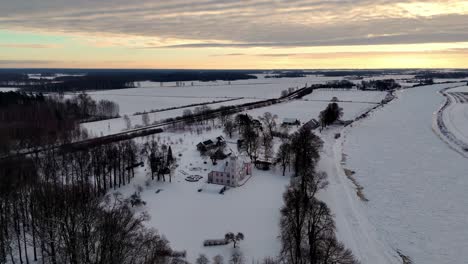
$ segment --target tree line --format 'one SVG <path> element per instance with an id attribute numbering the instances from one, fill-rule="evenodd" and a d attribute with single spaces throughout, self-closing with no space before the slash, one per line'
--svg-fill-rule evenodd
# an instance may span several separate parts
<path id="1" fill-rule="evenodd" d="M 33 164 L 29 167 L 25 167 L 25 160 L 10 167 L 2 164 L 1 168 L 0 199 L 0 263 L 30 263 L 37 261 L 56 264 L 63 263 L 169 263 L 172 255 L 172 251 L 166 239 L 154 230 L 146 228 L 143 224 L 148 218 L 144 215 L 136 215 L 130 208 L 127 201 L 118 196 L 102 198 L 96 195 L 93 187 L 87 183 L 77 184 L 66 184 L 50 177 L 49 181 L 44 181 L 35 169 Z"/>
<path id="2" fill-rule="evenodd" d="M 328 206 L 317 198 L 317 193 L 327 185 L 326 174 L 315 170 L 319 159 L 322 141 L 307 128 L 303 127 L 283 142 L 278 153 L 278 157 L 284 172 L 289 165 L 293 170 L 293 179 L 283 195 L 284 204 L 281 209 L 280 230 L 281 250 L 278 263 L 305 264 L 326 264 L 330 263 L 351 264 L 358 263 L 351 251 L 338 241 L 335 235 L 335 226 L 332 214 Z"/>
<path id="3" fill-rule="evenodd" d="M 60 76 L 48 79 L 31 79 L 25 72 L 0 72 L 0 85 L 11 87 L 19 87 L 25 91 L 57 92 L 74 91 L 101 90 L 131 88 L 138 87 L 137 82 L 147 81 L 158 82 L 171 82 L 200 81 L 204 82 L 220 80 L 227 81 L 237 80 L 256 79 L 257 77 L 248 71 L 192 71 L 188 70 L 184 71 L 164 71 L 142 70 L 90 70 L 85 72 L 80 72 L 82 75 L 70 75 Z"/>
<path id="4" fill-rule="evenodd" d="M 30 149 L 36 147 L 58 143 L 67 143 L 77 138 L 86 138 L 87 134 L 85 130 L 80 129 L 78 123 L 85 121 L 107 118 L 118 116 L 119 108 L 118 104 L 107 100 L 101 100 L 97 102 L 91 98 L 88 94 L 82 93 L 67 99 L 55 96 L 45 96 L 41 93 L 33 94 L 22 92 L 0 92 L 0 122 L 1 126 L 0 135 L 0 154 L 8 154 L 12 150 Z"/>
<path id="5" fill-rule="evenodd" d="M 31 156 L 0 160 L 0 263 L 28 263 L 39 260 L 43 263 L 165 263 L 177 259 L 169 245 L 168 241 L 154 230 L 144 227 L 144 222 L 149 218 L 144 214 L 135 214 L 131 207 L 138 204 L 135 196 L 125 200 L 119 195 L 105 195 L 109 189 L 115 189 L 129 184 L 134 177 L 136 168 L 146 163 L 159 175 L 170 174 L 171 166 L 174 162 L 171 147 L 159 143 L 153 138 L 140 146 L 131 140 L 97 146 L 81 151 L 62 153 L 52 149 Z"/>

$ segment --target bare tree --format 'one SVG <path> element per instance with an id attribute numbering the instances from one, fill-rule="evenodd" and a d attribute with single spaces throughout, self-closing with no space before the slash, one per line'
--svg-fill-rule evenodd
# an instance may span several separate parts
<path id="1" fill-rule="evenodd" d="M 142 114 L 142 122 L 144 126 L 148 126 L 150 122 L 149 114 L 146 112 Z"/>
<path id="2" fill-rule="evenodd" d="M 284 177 L 286 170 L 286 169 L 289 165 L 290 167 L 291 159 L 291 145 L 289 141 L 285 141 L 280 145 L 276 158 L 277 162 L 278 161 L 282 168 L 282 174 Z"/>
<path id="3" fill-rule="evenodd" d="M 236 128 L 236 126 L 235 122 L 231 119 L 227 119 L 224 123 L 224 133 L 225 133 L 230 137 L 228 138 L 232 138 L 232 135 Z"/>
<path id="4" fill-rule="evenodd" d="M 128 115 L 124 115 L 123 119 L 126 127 L 127 129 L 131 129 L 132 127 L 131 119 L 130 119 Z"/>
<path id="5" fill-rule="evenodd" d="M 226 234 L 225 233 L 225 238 L 228 242 L 232 242 L 233 243 L 233 247 L 236 248 L 238 242 L 241 242 L 239 241 L 244 240 L 244 236 L 243 233 L 239 232 L 235 235 L 234 233 L 230 232 Z"/>
<path id="6" fill-rule="evenodd" d="M 245 259 L 244 256 L 241 251 L 236 250 L 232 255 L 230 260 L 230 264 L 243 264 L 245 263 Z"/>
<path id="7" fill-rule="evenodd" d="M 213 264 L 224 264 L 224 259 L 221 255 L 217 255 L 213 257 Z"/>
<path id="8" fill-rule="evenodd" d="M 270 135 L 273 135 L 274 131 L 275 130 L 277 125 L 276 121 L 278 117 L 276 114 L 273 114 L 269 112 L 265 112 L 263 116 L 259 117 L 259 119 Z"/>
<path id="9" fill-rule="evenodd" d="M 196 260 L 196 264 L 208 264 L 210 262 L 208 258 L 207 259 L 206 255 L 202 254 L 200 254 L 198 258 Z"/>

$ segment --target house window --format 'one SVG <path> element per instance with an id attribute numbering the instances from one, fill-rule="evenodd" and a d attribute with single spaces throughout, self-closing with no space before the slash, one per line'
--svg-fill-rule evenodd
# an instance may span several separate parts
<path id="1" fill-rule="evenodd" d="M 228 178 L 227 183 L 228 184 L 230 184 L 230 180 Z"/>

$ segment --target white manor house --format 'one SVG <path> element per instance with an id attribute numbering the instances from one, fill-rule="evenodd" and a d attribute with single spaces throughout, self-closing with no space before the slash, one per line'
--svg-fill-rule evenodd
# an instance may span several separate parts
<path id="1" fill-rule="evenodd" d="M 238 187 L 245 178 L 252 173 L 252 164 L 243 160 L 237 156 L 230 156 L 226 162 L 220 162 L 215 169 L 208 174 L 208 183 L 217 184 L 223 185 L 231 187 Z"/>

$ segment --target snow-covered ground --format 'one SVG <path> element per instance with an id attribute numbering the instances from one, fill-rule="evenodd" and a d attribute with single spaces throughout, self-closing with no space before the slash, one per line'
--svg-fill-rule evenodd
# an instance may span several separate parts
<path id="1" fill-rule="evenodd" d="M 97 136 L 113 134 L 118 133 L 126 129 L 126 124 L 123 118 L 124 117 L 112 119 L 86 123 L 81 124 L 81 127 L 87 130 L 91 137 L 97 137 Z M 173 118 L 178 117 L 183 115 L 183 111 L 188 109 L 193 111 L 197 107 L 188 107 L 186 108 L 176 109 L 159 112 L 151 113 L 148 114 L 151 123 L 158 122 L 168 118 Z M 252 99 L 240 99 L 236 100 L 206 105 L 213 109 L 218 108 L 222 106 L 227 106 L 247 103 L 256 101 L 258 100 Z M 142 126 L 143 124 L 141 115 L 129 115 L 131 122 L 132 127 L 138 126 Z M 170 102 L 172 101 L 168 100 Z"/>
<path id="2" fill-rule="evenodd" d="M 15 91 L 17 90 L 17 88 L 9 87 L 0 87 L 0 92 L 4 92 Z"/>
<path id="3" fill-rule="evenodd" d="M 295 100 L 290 102 L 277 104 L 266 107 L 245 111 L 250 115 L 255 117 L 263 115 L 266 112 L 270 112 L 278 115 L 280 123 L 284 118 L 293 118 L 297 119 L 303 123 L 309 121 L 313 118 L 318 119 L 320 112 L 324 110 L 330 102 L 311 101 L 301 100 Z M 373 104 L 361 103 L 339 102 L 338 105 L 343 108 L 344 113 L 342 119 L 345 120 L 353 119 L 359 115 L 375 105 Z"/>
<path id="4" fill-rule="evenodd" d="M 306 85 L 325 83 L 329 81 L 342 80 L 344 77 L 328 77 L 312 75 L 298 78 L 264 78 L 265 74 L 257 74 L 258 79 L 240 80 L 230 82 L 226 81 L 198 82 L 200 81 L 188 82 L 184 82 L 178 86 L 173 82 L 167 82 L 162 84 L 158 82 L 140 82 L 136 88 L 88 92 L 95 100 L 105 99 L 114 101 L 120 105 L 120 110 L 121 114 L 129 114 L 174 106 L 186 105 L 194 103 L 242 97 L 252 99 L 263 99 L 278 98 L 283 90 L 290 88 L 300 88 Z M 404 76 L 384 75 L 375 77 L 369 79 L 384 79 L 400 77 L 413 77 L 411 76 Z M 324 98 L 329 101 L 332 98 Z M 357 93 L 350 92 L 349 95 Z M 359 84 L 361 80 L 355 82 Z M 324 91 L 324 96 L 328 94 Z M 343 94 L 343 99 L 347 96 Z M 375 93 L 377 97 L 378 92 Z"/>
<path id="5" fill-rule="evenodd" d="M 333 97 L 338 97 L 336 98 L 340 101 L 364 102 L 379 103 L 386 97 L 386 92 L 374 91 L 370 91 L 348 90 L 324 89 L 317 89 L 312 93 L 308 95 L 303 98 L 305 100 L 332 100 Z"/>
<path id="6" fill-rule="evenodd" d="M 162 84 L 158 82 L 143 82 L 137 83 L 139 87 L 135 88 L 89 92 L 90 96 L 97 100 L 105 99 L 114 101 L 120 105 L 120 114 L 132 114 L 136 112 L 140 112 L 171 107 L 211 101 L 242 97 L 252 99 L 263 99 L 276 98 L 281 95 L 281 91 L 291 88 L 300 88 L 307 85 L 342 79 L 342 77 L 336 77 L 310 76 L 298 78 L 264 78 L 264 75 L 257 75 L 259 79 L 240 80 L 228 82 L 229 81 L 222 81 L 202 82 L 198 81 L 190 82 L 184 82 L 178 86 L 173 82 L 166 82 Z"/>
<path id="7" fill-rule="evenodd" d="M 145 185 L 146 179 L 150 178 L 149 172 L 142 169 L 138 172 L 132 186 L 124 187 L 118 190 L 125 196 L 131 195 L 135 190 L 135 186 L 139 185 L 143 187 L 142 198 L 147 204 L 140 210 L 147 210 L 152 219 L 146 225 L 157 229 L 166 236 L 175 250 L 187 250 L 187 259 L 193 263 L 200 253 L 206 254 L 210 259 L 217 254 L 222 255 L 227 262 L 233 251 L 232 244 L 224 246 L 204 247 L 202 242 L 206 239 L 223 239 L 227 232 L 242 232 L 245 236 L 245 240 L 240 243 L 240 248 L 249 264 L 251 260 L 260 260 L 267 256 L 276 256 L 280 248 L 280 243 L 278 239 L 280 210 L 282 203 L 282 194 L 289 182 L 289 177 L 281 176 L 281 172 L 273 171 L 265 172 L 254 169 L 251 178 L 241 187 L 230 189 L 223 195 L 219 194 L 222 185 L 206 184 L 207 174 L 213 167 L 210 160 L 206 157 L 201 157 L 195 146 L 199 141 L 216 137 L 222 134 L 221 129 L 217 128 L 200 135 L 188 133 L 163 133 L 157 135 L 161 142 L 171 142 L 174 155 L 177 159 L 178 167 L 175 171 L 172 183 L 152 181 L 150 186 Z M 198 182 L 187 182 L 184 178 L 190 175 L 200 175 L 204 177 Z M 228 146 L 236 153 L 236 148 L 235 139 L 228 139 Z M 201 187 L 203 192 L 197 192 Z"/>
<path id="8" fill-rule="evenodd" d="M 141 116 L 130 116 L 132 114 L 139 111 L 148 111 L 152 109 L 159 109 L 187 105 L 195 103 L 207 102 L 243 97 L 247 99 L 212 104 L 208 107 L 215 108 L 257 101 L 266 98 L 276 98 L 280 96 L 282 89 L 302 87 L 306 84 L 321 83 L 342 78 L 312 76 L 297 78 L 264 79 L 263 75 L 259 75 L 259 79 L 234 81 L 230 83 L 226 81 L 206 82 L 194 82 L 193 87 L 189 81 L 183 86 L 178 86 L 174 83 L 164 83 L 162 87 L 160 83 L 148 82 L 141 82 L 139 88 L 100 91 L 88 93 L 96 100 L 107 99 L 119 103 L 121 116 L 128 114 L 133 126 L 142 124 Z M 293 117 L 303 121 L 308 121 L 312 118 L 317 118 L 319 112 L 326 108 L 327 102 L 314 102 L 306 100 L 330 100 L 335 96 L 344 101 L 371 102 L 380 102 L 385 96 L 385 92 L 363 91 L 352 90 L 344 91 L 318 90 L 304 98 L 303 102 L 296 101 L 285 105 L 277 105 L 269 107 L 265 110 L 261 109 L 250 111 L 253 116 L 260 115 L 267 111 L 277 112 L 281 119 L 285 117 Z M 91 136 L 107 135 L 120 132 L 126 128 L 123 118 L 106 120 L 83 124 L 82 127 L 87 129 Z M 370 104 L 355 104 L 343 102 L 339 105 L 344 108 L 344 119 L 349 119 L 371 106 Z M 181 116 L 185 109 L 194 109 L 195 107 L 171 110 L 149 114 L 151 123 L 165 119 Z"/>
<path id="9" fill-rule="evenodd" d="M 166 236 L 175 250 L 187 250 L 187 259 L 192 262 L 201 252 L 211 257 L 220 253 L 228 261 L 232 252 L 232 245 L 209 247 L 202 246 L 203 240 L 223 238 L 225 232 L 243 232 L 246 238 L 240 244 L 240 248 L 246 258 L 247 263 L 261 259 L 266 256 L 275 256 L 279 253 L 280 243 L 278 239 L 280 210 L 282 204 L 282 195 L 289 182 L 289 176 L 283 177 L 280 170 L 262 171 L 254 169 L 252 177 L 241 187 L 228 190 L 223 196 L 218 193 L 222 186 L 205 184 L 208 172 L 213 168 L 209 159 L 201 157 L 195 146 L 199 142 L 223 134 L 221 128 L 215 128 L 200 135 L 189 132 L 165 132 L 155 136 L 162 142 L 171 142 L 174 155 L 178 160 L 179 167 L 175 170 L 173 183 L 153 181 L 149 186 L 144 185 L 150 171 L 141 169 L 132 184 L 143 186 L 142 198 L 148 203 L 140 210 L 147 210 L 152 219 L 146 224 L 157 229 Z M 353 188 L 344 176 L 338 175 L 336 167 L 332 183 L 324 193 L 324 199 L 332 204 L 331 208 L 341 210 L 335 213 L 340 234 L 339 238 L 358 251 L 358 256 L 365 260 L 380 260 L 394 257 L 386 247 L 373 234 L 363 233 L 373 229 L 371 225 L 364 225 L 359 228 L 349 225 L 350 213 L 354 213 L 354 217 L 361 219 L 360 211 L 352 209 L 350 205 L 354 207 L 361 206 L 358 200 L 348 203 L 350 198 L 355 199 Z M 322 102 L 295 100 L 295 101 L 247 111 L 253 117 L 259 116 L 268 111 L 279 116 L 279 122 L 285 117 L 296 118 L 304 122 L 317 117 L 329 102 Z M 344 109 L 345 119 L 351 119 L 375 105 L 364 103 L 339 103 Z M 333 132 L 322 136 L 330 143 L 326 145 L 326 158 L 321 163 L 335 164 L 333 153 Z M 189 175 L 203 175 L 202 181 L 194 183 L 183 180 Z M 135 191 L 135 186 L 127 186 L 119 190 L 127 197 Z M 228 139 L 228 145 L 236 152 L 236 138 Z M 363 98 L 370 100 L 373 95 L 363 92 Z M 361 238 L 352 238 L 361 231 Z M 281 144 L 277 138 L 275 149 Z M 203 188 L 203 192 L 198 192 L 198 188 Z M 375 245 L 370 248 L 367 244 Z"/>
<path id="10" fill-rule="evenodd" d="M 137 112 L 164 109 L 202 103 L 225 100 L 232 98 L 233 97 L 220 98 L 205 96 L 207 97 L 185 96 L 166 96 L 154 95 L 150 93 L 138 93 L 142 88 L 134 88 L 135 92 L 131 89 L 90 92 L 90 96 L 96 101 L 104 99 L 113 101 L 119 104 L 120 115 L 131 115 Z"/>
<path id="11" fill-rule="evenodd" d="M 445 100 L 438 92 L 441 89 L 454 86 L 454 84 L 440 84 L 399 91 L 397 94 L 399 98 L 384 108 L 375 112 L 368 118 L 354 124 L 345 134 L 344 151 L 347 156 L 345 167 L 356 171 L 355 178 L 364 188 L 364 194 L 370 200 L 363 205 L 371 225 L 375 226 L 379 240 L 413 259 L 414 263 L 465 263 L 468 258 L 468 228 L 468 201 L 467 160 L 450 148 L 431 129 L 433 114 Z"/>
<path id="12" fill-rule="evenodd" d="M 468 146 L 468 101 L 463 102 L 457 99 L 455 96 L 456 95 L 463 99 L 468 100 L 468 86 L 462 86 L 455 88 L 446 90 L 445 94 L 450 97 L 450 103 L 443 111 L 442 116 L 444 123 L 449 131 L 456 137 L 456 139 L 461 141 Z M 456 94 L 461 92 L 467 95 Z"/>
<path id="13" fill-rule="evenodd" d="M 463 181 L 468 169 L 468 163 L 435 135 L 431 128 L 433 114 L 442 103 L 444 98 L 437 91 L 455 84 L 442 84 L 415 88 L 396 92 L 399 98 L 371 114 L 369 118 L 362 120 L 343 130 L 339 127 L 324 130 L 320 135 L 325 142 L 319 169 L 328 172 L 330 185 L 319 195 L 333 210 L 337 227 L 337 236 L 364 263 L 402 263 L 397 251 L 409 256 L 417 263 L 462 263 L 468 256 L 462 249 L 468 246 L 468 234 L 464 227 L 468 222 L 465 218 L 468 213 L 468 197 L 465 193 L 468 183 Z M 189 261 L 193 261 L 199 253 L 204 253 L 211 257 L 219 253 L 229 260 L 233 245 L 203 248 L 202 240 L 221 238 L 227 232 L 243 232 L 247 239 L 240 244 L 248 262 L 277 254 L 279 249 L 278 232 L 279 209 L 282 204 L 281 196 L 290 179 L 281 176 L 279 171 L 266 172 L 254 170 L 254 176 L 242 187 L 229 190 L 223 195 L 218 194 L 220 186 L 208 186 L 203 183 L 211 166 L 209 161 L 205 165 L 195 147 L 198 142 L 222 134 L 219 128 L 200 135 L 185 133 L 167 132 L 156 135 L 163 140 L 173 142 L 173 150 L 179 164 L 172 183 L 155 182 L 145 187 L 148 171 L 140 170 L 133 184 L 145 186 L 141 197 L 148 203 L 142 210 L 147 210 L 152 217 L 148 225 L 157 229 L 169 239 L 173 247 L 178 250 L 187 250 Z M 278 97 L 282 90 L 295 86 L 286 81 L 296 80 L 297 87 L 305 78 L 285 78 L 226 82 L 194 83 L 194 86 L 157 86 L 153 83 L 142 83 L 141 88 L 111 91 L 121 93 L 121 100 L 128 98 L 128 94 L 134 91 L 140 97 L 165 98 L 167 105 L 172 105 L 182 98 L 194 99 L 219 98 L 237 97 L 256 98 L 233 101 L 228 104 L 238 104 L 263 98 Z M 267 112 L 277 114 L 280 122 L 284 118 L 296 118 L 303 122 L 316 118 L 334 96 L 341 100 L 339 104 L 344 110 L 344 119 L 353 119 L 385 98 L 385 93 L 369 91 L 341 91 L 319 90 L 303 99 L 247 111 L 251 115 L 255 117 Z M 94 135 L 117 133 L 125 128 L 122 118 L 84 124 Z M 364 188 L 364 194 L 370 201 L 366 203 L 357 198 L 356 188 L 343 172 L 343 167 L 356 171 L 355 178 Z M 151 122 L 182 115 L 183 109 L 150 114 Z M 135 99 L 132 104 L 140 103 L 132 112 L 158 108 L 147 101 Z M 200 182 L 194 183 L 185 181 L 186 174 L 204 176 Z M 119 190 L 127 196 L 134 192 L 134 186 L 127 186 Z M 132 116 L 132 125 L 141 124 L 141 116 Z M 347 155 L 346 163 L 341 163 L 343 150 Z M 334 135 L 341 132 L 345 137 L 335 140 Z M 202 187 L 204 192 L 196 191 Z"/>
<path id="14" fill-rule="evenodd" d="M 356 186 L 346 177 L 342 163 L 342 156 L 343 138 L 334 139 L 334 134 L 342 131 L 342 126 L 338 127 L 330 127 L 322 131 L 319 135 L 324 142 L 323 150 L 318 165 L 318 170 L 323 171 L 327 173 L 328 186 L 325 190 L 319 193 L 319 198 L 323 200 L 330 208 L 335 217 L 335 221 L 338 239 L 351 249 L 356 258 L 363 263 L 380 263 L 384 264 L 393 263 L 401 263 L 401 260 L 395 250 L 380 236 L 375 227 L 370 221 L 366 211 L 366 206 L 358 197 L 356 193 Z"/>

